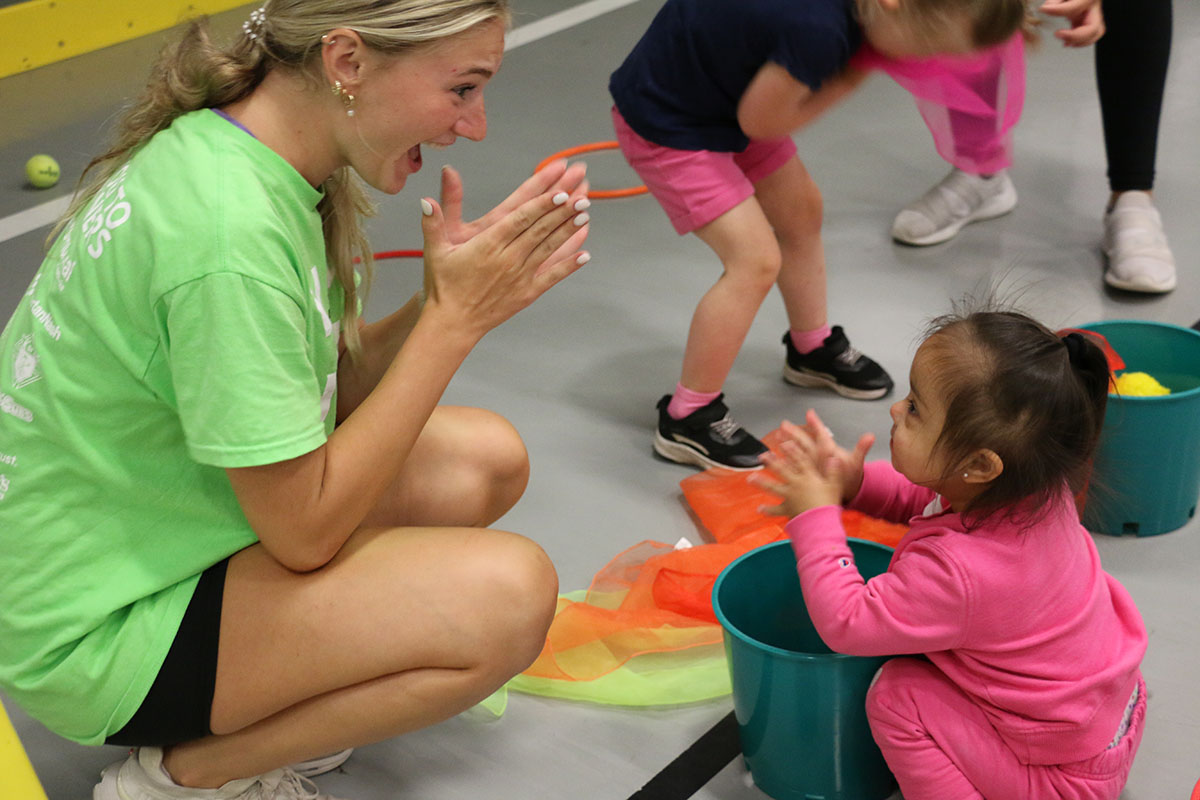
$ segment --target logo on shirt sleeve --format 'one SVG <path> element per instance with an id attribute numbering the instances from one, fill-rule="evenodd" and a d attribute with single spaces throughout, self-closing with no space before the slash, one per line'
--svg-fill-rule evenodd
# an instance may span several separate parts
<path id="1" fill-rule="evenodd" d="M 33 336 L 28 334 L 16 340 L 12 372 L 13 388 L 20 388 L 36 381 L 42 377 L 39 368 L 39 361 L 33 345 Z"/>

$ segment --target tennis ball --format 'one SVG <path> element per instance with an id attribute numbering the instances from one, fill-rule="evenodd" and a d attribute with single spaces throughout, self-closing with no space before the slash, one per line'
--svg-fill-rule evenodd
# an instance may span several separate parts
<path id="1" fill-rule="evenodd" d="M 60 175 L 60 168 L 55 159 L 48 155 L 38 154 L 29 159 L 25 168 L 27 177 L 30 184 L 37 188 L 50 188 L 58 182 Z"/>

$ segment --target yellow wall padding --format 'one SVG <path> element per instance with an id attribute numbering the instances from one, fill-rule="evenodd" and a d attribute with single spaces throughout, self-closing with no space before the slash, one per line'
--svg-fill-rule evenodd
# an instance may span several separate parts
<path id="1" fill-rule="evenodd" d="M 213 14 L 249 4 L 242 0 L 121 0 L 28 0 L 0 9 L 0 78 L 92 51 L 173 26 L 188 18 L 203 14 Z"/>
<path id="2" fill-rule="evenodd" d="M 7 800 L 48 800 L 46 795 L 30 763 L 4 708 L 0 704 L 0 798 Z"/>

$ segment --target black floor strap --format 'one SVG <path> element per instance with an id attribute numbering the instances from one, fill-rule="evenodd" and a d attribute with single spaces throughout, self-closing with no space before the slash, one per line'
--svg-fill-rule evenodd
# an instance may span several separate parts
<path id="1" fill-rule="evenodd" d="M 731 762 L 741 751 L 737 723 L 732 711 L 628 799 L 630 800 L 686 800 L 690 798 Z"/>

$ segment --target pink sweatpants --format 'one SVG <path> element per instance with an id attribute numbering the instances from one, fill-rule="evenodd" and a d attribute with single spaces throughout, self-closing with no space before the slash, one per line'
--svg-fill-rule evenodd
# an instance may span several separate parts
<path id="1" fill-rule="evenodd" d="M 1025 91 L 1024 40 L 1019 32 L 1006 42 L 980 52 L 962 56 L 938 56 L 921 59 L 891 59 L 864 45 L 854 58 L 853 64 L 861 69 L 877 69 L 885 72 L 913 95 L 941 156 L 951 164 L 973 174 L 990 174 L 1012 165 L 1012 130 L 1021 116 Z"/>
<path id="2" fill-rule="evenodd" d="M 984 715 L 983 711 L 936 667 L 924 659 L 901 657 L 887 661 L 867 696 L 867 714 L 874 737 L 897 780 L 905 800 L 1116 800 L 1125 784 L 1143 733 L 1146 706 L 1145 685 L 1139 681 L 1139 697 L 1127 731 L 1116 746 L 1084 761 L 1050 766 L 1021 764 Z"/>

